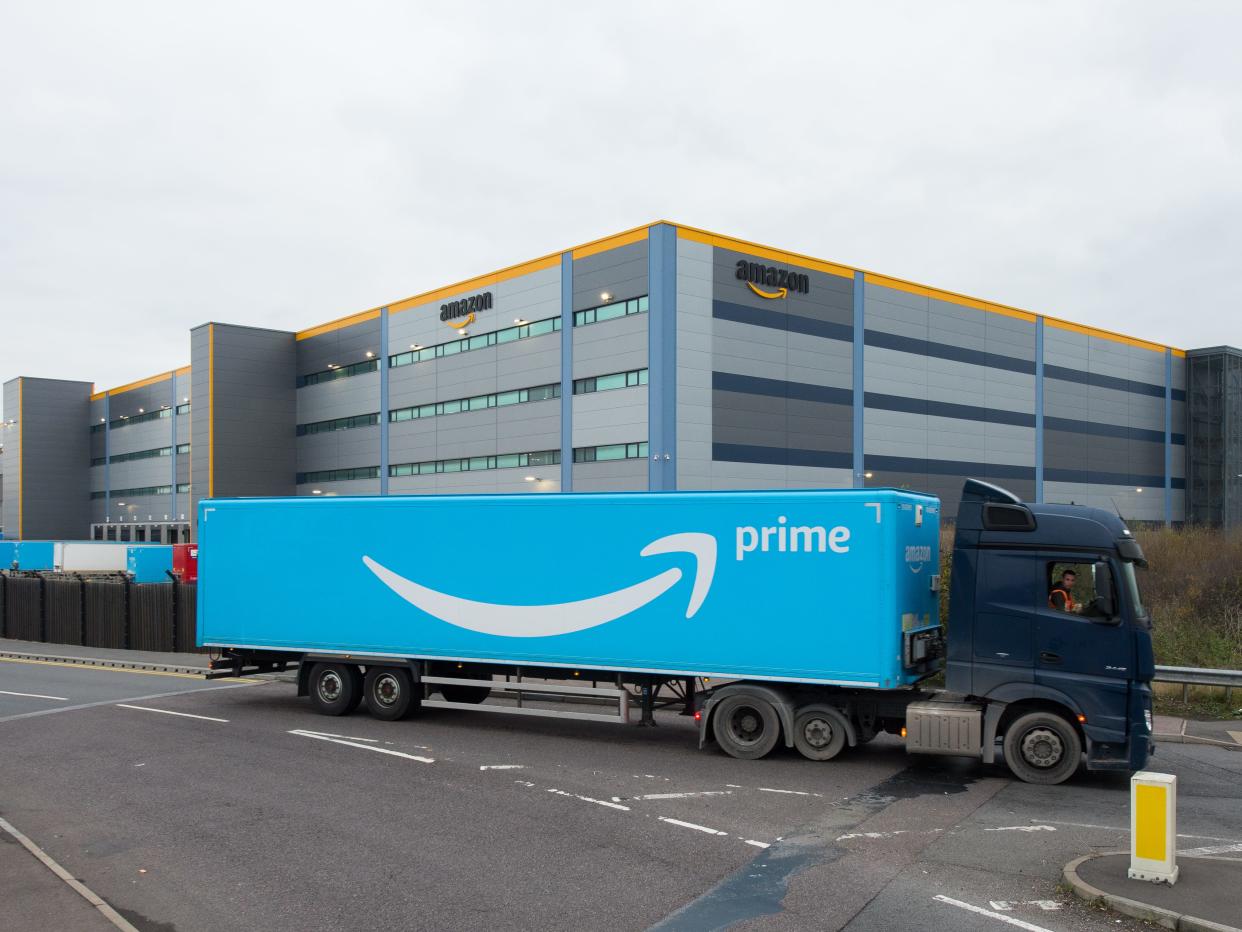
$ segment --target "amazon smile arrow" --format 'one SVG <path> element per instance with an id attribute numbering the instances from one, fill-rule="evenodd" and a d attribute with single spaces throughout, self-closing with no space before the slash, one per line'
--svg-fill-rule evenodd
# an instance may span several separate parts
<path id="1" fill-rule="evenodd" d="M 515 605 L 469 600 L 431 589 L 395 573 L 366 555 L 361 560 L 372 573 L 400 597 L 421 610 L 449 624 L 480 633 L 508 637 L 541 637 L 563 635 L 602 625 L 637 610 L 658 598 L 682 579 L 683 571 L 674 567 L 628 587 L 583 600 L 539 605 Z M 640 552 L 641 556 L 686 552 L 696 557 L 695 577 L 685 615 L 688 620 L 696 614 L 710 590 L 716 565 L 716 540 L 710 534 L 687 532 L 667 536 L 653 541 Z"/>

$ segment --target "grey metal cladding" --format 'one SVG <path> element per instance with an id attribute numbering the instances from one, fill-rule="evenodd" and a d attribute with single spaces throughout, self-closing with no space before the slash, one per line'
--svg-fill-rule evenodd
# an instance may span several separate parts
<path id="1" fill-rule="evenodd" d="M 109 438 L 110 452 L 113 457 L 124 454 L 169 446 L 171 442 L 171 419 L 160 418 L 156 420 L 110 429 Z M 179 442 L 188 442 L 188 438 L 179 438 Z"/>
<path id="2" fill-rule="evenodd" d="M 648 368 L 648 333 L 649 313 L 640 313 L 573 329 L 573 377 L 578 378 Z"/>
<path id="3" fill-rule="evenodd" d="M 214 495 L 221 496 L 292 494 L 295 488 L 297 450 L 296 439 L 297 396 L 295 386 L 296 345 L 293 333 L 216 324 L 212 408 L 214 444 Z"/>
<path id="4" fill-rule="evenodd" d="M 496 362 L 497 391 L 560 382 L 560 336 L 558 332 L 525 339 L 504 346 L 505 352 L 499 355 Z"/>
<path id="5" fill-rule="evenodd" d="M 379 412 L 379 380 L 382 373 L 371 372 L 302 387 L 296 390 L 296 423 L 305 424 L 337 418 Z"/>
<path id="6" fill-rule="evenodd" d="M 6 390 L 6 413 L 15 412 L 21 423 L 20 442 L 16 445 L 21 462 L 17 469 L 22 483 L 20 528 L 5 494 L 6 529 L 10 528 L 8 515 L 13 513 L 12 534 L 16 537 L 19 530 L 25 539 L 72 539 L 87 535 L 90 513 L 89 431 L 82 427 L 89 419 L 91 383 L 50 379 L 22 378 L 20 409 L 15 394 Z M 16 493 L 6 474 L 5 484 Z"/>
<path id="7" fill-rule="evenodd" d="M 345 430 L 331 431 L 300 436 L 296 441 L 296 471 L 300 473 L 358 466 L 371 466 L 379 463 L 379 427 L 378 425 Z"/>
<path id="8" fill-rule="evenodd" d="M 368 351 L 378 356 L 380 349 L 380 322 L 378 318 L 369 320 L 296 341 L 296 366 L 295 377 L 326 370 L 332 365 L 343 366 L 364 360 Z"/>
<path id="9" fill-rule="evenodd" d="M 647 385 L 578 395 L 573 398 L 573 418 L 572 443 L 574 447 L 594 446 L 622 442 L 640 442 L 649 439 L 648 410 L 649 393 Z"/>
<path id="10" fill-rule="evenodd" d="M 588 463 L 576 463 L 573 467 L 573 486 L 575 491 L 589 492 L 598 491 L 646 491 L 648 487 L 648 466 L 645 458 Z"/>
<path id="11" fill-rule="evenodd" d="M 560 402 L 558 398 L 535 402 L 531 402 L 504 409 L 497 421 L 495 447 L 497 453 L 527 452 L 560 448 Z"/>
<path id="12" fill-rule="evenodd" d="M 580 310 L 608 303 L 612 300 L 621 300 L 649 294 L 648 273 L 649 240 L 643 240 L 603 252 L 573 260 L 573 310 Z M 610 300 L 601 299 L 601 293 L 611 294 Z"/>

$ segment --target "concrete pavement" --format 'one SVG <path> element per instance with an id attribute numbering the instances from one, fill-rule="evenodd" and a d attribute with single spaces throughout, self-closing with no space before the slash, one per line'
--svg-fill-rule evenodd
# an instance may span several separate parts
<path id="1" fill-rule="evenodd" d="M 1242 860 L 1222 858 L 1178 856 L 1179 877 L 1175 886 L 1128 879 L 1130 857 L 1127 852 L 1086 856 L 1068 864 L 1065 869 L 1066 880 L 1083 899 L 1090 901 L 1102 900 L 1111 908 L 1133 917 L 1179 929 L 1239 932 L 1242 927 Z"/>

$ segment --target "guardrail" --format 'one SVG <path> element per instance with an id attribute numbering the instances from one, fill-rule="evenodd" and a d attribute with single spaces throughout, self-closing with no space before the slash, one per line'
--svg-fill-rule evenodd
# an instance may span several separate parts
<path id="1" fill-rule="evenodd" d="M 1183 701 L 1188 700 L 1189 689 L 1190 685 L 1200 685 L 1224 687 L 1226 691 L 1226 702 L 1231 699 L 1233 687 L 1242 687 L 1242 671 L 1156 665 L 1155 670 L 1154 682 L 1181 684 L 1183 688 Z"/>

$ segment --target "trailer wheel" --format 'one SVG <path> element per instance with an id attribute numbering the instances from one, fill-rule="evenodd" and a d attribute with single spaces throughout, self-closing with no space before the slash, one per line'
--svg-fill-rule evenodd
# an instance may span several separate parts
<path id="1" fill-rule="evenodd" d="M 1055 713 L 1037 711 L 1021 716 L 1009 725 L 1005 732 L 1003 746 L 1006 764 L 1016 777 L 1027 783 L 1049 785 L 1062 783 L 1075 773 L 1081 761 L 1082 745 L 1077 732 L 1071 724 Z"/>
<path id="2" fill-rule="evenodd" d="M 414 702 L 414 692 L 413 681 L 407 669 L 396 667 L 380 667 L 369 668 L 366 674 L 364 688 L 365 697 L 368 710 L 373 717 L 386 721 L 395 721 L 406 717 L 412 709 Z"/>
<path id="3" fill-rule="evenodd" d="M 766 699 L 741 693 L 728 696 L 722 700 L 712 714 L 713 732 L 716 741 L 727 754 L 737 759 L 759 759 L 768 754 L 776 745 L 779 738 L 780 728 L 778 713 Z"/>
<path id="4" fill-rule="evenodd" d="M 794 745 L 803 756 L 810 760 L 823 761 L 829 760 L 837 756 L 846 744 L 847 736 L 846 722 L 840 713 L 833 709 L 820 707 L 802 710 L 798 712 L 794 723 L 793 736 Z"/>
<path id="5" fill-rule="evenodd" d="M 346 714 L 356 709 L 362 698 L 362 677 L 358 667 L 349 664 L 317 663 L 311 669 L 308 685 L 308 690 L 313 709 L 319 714 L 337 716 Z"/>

